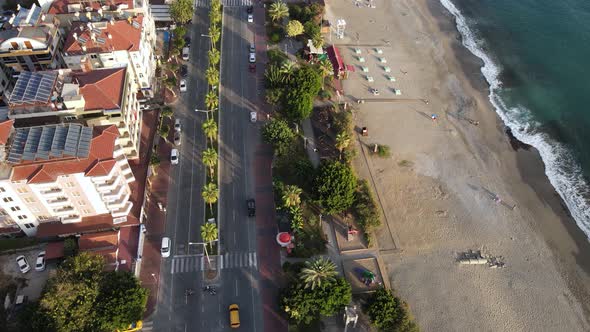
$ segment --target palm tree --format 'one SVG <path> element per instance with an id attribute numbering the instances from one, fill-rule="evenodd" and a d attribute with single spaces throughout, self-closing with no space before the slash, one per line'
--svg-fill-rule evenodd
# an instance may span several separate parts
<path id="1" fill-rule="evenodd" d="M 291 207 L 289 212 L 291 219 L 291 227 L 294 232 L 298 232 L 302 230 L 303 228 L 304 223 L 302 214 L 301 209 L 299 206 L 293 206 L 295 207 Z"/>
<path id="2" fill-rule="evenodd" d="M 212 86 L 216 86 L 219 82 L 219 71 L 214 67 L 209 67 L 206 71 L 206 78 L 208 82 L 208 84 Z"/>
<path id="3" fill-rule="evenodd" d="M 216 91 L 217 90 L 210 90 L 206 95 L 205 103 L 208 110 L 212 110 L 218 107 L 218 97 Z"/>
<path id="4" fill-rule="evenodd" d="M 210 182 L 203 187 L 202 196 L 205 202 L 210 205 L 211 214 L 212 212 L 213 214 L 212 205 L 217 202 L 219 195 L 219 190 L 216 183 Z"/>
<path id="5" fill-rule="evenodd" d="M 214 140 L 217 135 L 217 124 L 214 119 L 208 119 L 203 123 L 202 128 L 206 136 L 211 140 L 211 144 L 213 145 Z"/>
<path id="6" fill-rule="evenodd" d="M 296 68 L 295 62 L 287 60 L 288 61 L 283 62 L 280 68 L 280 72 L 283 76 L 283 80 L 285 84 L 286 83 L 289 82 L 292 78 Z"/>
<path id="7" fill-rule="evenodd" d="M 210 172 L 211 174 L 212 179 L 213 178 L 214 172 L 214 168 L 217 164 L 218 160 L 218 155 L 216 150 L 212 148 L 207 148 L 209 149 L 204 150 L 202 156 L 202 160 L 203 164 L 209 167 Z"/>
<path id="8" fill-rule="evenodd" d="M 176 87 L 177 81 L 175 76 L 171 76 L 169 77 L 163 81 L 164 86 L 176 97 L 176 92 L 175 94 L 174 88 Z"/>
<path id="9" fill-rule="evenodd" d="M 216 49 L 211 49 L 213 50 L 208 51 L 209 65 L 216 65 L 219 63 L 220 59 L 220 51 Z"/>
<path id="10" fill-rule="evenodd" d="M 334 72 L 332 63 L 326 58 L 321 60 L 318 63 L 318 68 L 321 74 L 322 78 L 333 75 Z"/>
<path id="11" fill-rule="evenodd" d="M 214 47 L 219 40 L 221 35 L 221 31 L 219 27 L 217 26 L 211 26 L 209 29 L 209 34 L 211 41 L 211 42 Z"/>
<path id="12" fill-rule="evenodd" d="M 282 195 L 282 199 L 285 207 L 293 207 L 298 206 L 301 202 L 300 196 L 303 190 L 295 185 L 287 185 L 283 190 Z"/>
<path id="13" fill-rule="evenodd" d="M 270 87 L 276 87 L 280 84 L 283 83 L 283 74 L 281 70 L 282 69 L 277 66 L 272 64 L 266 69 L 265 73 L 265 77 L 269 88 Z"/>
<path id="14" fill-rule="evenodd" d="M 340 132 L 336 137 L 336 142 L 335 147 L 339 150 L 340 154 L 340 160 L 344 149 L 348 147 L 350 143 L 350 139 L 349 135 L 345 132 Z"/>
<path id="15" fill-rule="evenodd" d="M 218 239 L 218 231 L 217 227 L 215 223 L 206 223 L 203 225 L 201 225 L 201 236 L 203 240 L 203 242 L 207 243 L 210 247 L 211 249 L 212 242 Z"/>
<path id="16" fill-rule="evenodd" d="M 277 1 L 272 4 L 271 5 L 269 11 L 268 9 L 268 13 L 272 21 L 275 22 L 280 20 L 284 17 L 287 17 L 289 14 L 289 9 L 287 5 L 283 2 L 281 1 Z"/>
<path id="17" fill-rule="evenodd" d="M 172 118 L 174 112 L 173 111 L 172 107 L 168 106 L 164 106 L 161 111 L 161 116 L 164 117 L 168 118 Z"/>
<path id="18" fill-rule="evenodd" d="M 336 267 L 334 263 L 328 259 L 324 258 L 318 258 L 314 260 L 305 262 L 306 267 L 302 269 L 299 275 L 300 279 L 305 283 L 305 288 L 311 288 L 312 290 L 319 286 L 323 283 L 328 282 L 335 280 L 337 274 Z"/>

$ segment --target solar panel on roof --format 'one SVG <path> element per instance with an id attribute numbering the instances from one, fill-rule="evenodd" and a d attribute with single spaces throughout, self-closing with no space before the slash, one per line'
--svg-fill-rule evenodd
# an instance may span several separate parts
<path id="1" fill-rule="evenodd" d="M 93 32 L 98 35 L 100 35 L 102 33 L 100 29 L 93 28 L 92 31 Z"/>
<path id="2" fill-rule="evenodd" d="M 56 128 L 56 132 L 52 143 L 51 152 L 51 156 L 57 157 L 61 157 L 63 154 L 63 150 L 65 143 L 67 132 L 67 128 L 63 126 L 57 126 Z"/>
<path id="3" fill-rule="evenodd" d="M 138 22 L 134 21 L 132 21 L 133 28 L 134 27 L 138 29 L 140 28 L 140 24 Z"/>
<path id="4" fill-rule="evenodd" d="M 78 147 L 77 157 L 81 157 L 85 158 L 88 157 L 92 136 L 92 128 L 87 127 L 83 127 L 82 129 Z"/>
<path id="5" fill-rule="evenodd" d="M 22 72 L 17 81 L 8 102 L 15 104 L 42 102 L 48 102 L 57 76 L 57 72 Z"/>
<path id="6" fill-rule="evenodd" d="M 80 43 L 84 44 L 88 41 L 87 39 L 83 37 L 79 37 L 78 40 Z"/>
<path id="7" fill-rule="evenodd" d="M 103 37 L 98 37 L 96 40 L 96 42 L 100 44 L 104 44 L 106 43 L 106 39 L 102 38 Z"/>

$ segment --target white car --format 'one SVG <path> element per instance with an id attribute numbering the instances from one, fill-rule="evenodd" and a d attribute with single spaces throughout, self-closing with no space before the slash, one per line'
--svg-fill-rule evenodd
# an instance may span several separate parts
<path id="1" fill-rule="evenodd" d="M 161 256 L 165 258 L 170 256 L 171 241 L 170 238 L 166 237 L 164 237 L 162 238 L 161 249 Z"/>
<path id="2" fill-rule="evenodd" d="M 174 126 L 174 130 L 180 132 L 181 130 L 181 123 L 179 119 L 176 119 L 175 122 Z"/>
<path id="3" fill-rule="evenodd" d="M 190 60 L 189 59 L 189 47 L 184 47 L 182 50 L 182 59 L 186 61 Z"/>
<path id="4" fill-rule="evenodd" d="M 37 256 L 35 270 L 38 271 L 44 271 L 45 269 L 45 257 L 46 253 L 45 251 L 41 251 Z"/>
<path id="5" fill-rule="evenodd" d="M 31 268 L 26 259 L 25 256 L 21 255 L 16 258 L 16 261 L 18 265 L 20 270 L 22 274 L 29 272 Z"/>
<path id="6" fill-rule="evenodd" d="M 176 165 L 179 163 L 179 153 L 178 149 L 172 149 L 171 152 L 170 158 L 171 164 Z"/>
<path id="7" fill-rule="evenodd" d="M 250 113 L 250 120 L 253 124 L 254 123 L 257 121 L 257 112 L 253 112 L 255 111 L 251 112 Z"/>
<path id="8" fill-rule="evenodd" d="M 180 92 L 186 92 L 187 90 L 186 80 L 185 79 L 181 79 L 180 82 Z"/>
<path id="9" fill-rule="evenodd" d="M 251 52 L 249 55 L 249 62 L 251 63 L 255 63 L 256 61 L 256 57 L 255 53 Z"/>
<path id="10" fill-rule="evenodd" d="M 253 14 L 249 14 L 248 13 L 247 18 L 248 23 L 253 23 L 254 21 Z"/>

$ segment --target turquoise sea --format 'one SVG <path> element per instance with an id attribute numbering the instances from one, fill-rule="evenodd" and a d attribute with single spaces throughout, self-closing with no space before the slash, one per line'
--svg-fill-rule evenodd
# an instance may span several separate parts
<path id="1" fill-rule="evenodd" d="M 590 0 L 439 0 L 453 14 L 464 45 L 485 63 L 481 71 L 490 85 L 489 97 L 499 115 L 517 139 L 538 149 L 545 164 L 547 176 L 568 207 L 578 225 L 590 238 Z"/>

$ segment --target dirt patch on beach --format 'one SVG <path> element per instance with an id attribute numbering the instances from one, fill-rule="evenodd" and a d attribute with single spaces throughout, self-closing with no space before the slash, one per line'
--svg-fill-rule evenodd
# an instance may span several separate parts
<path id="1" fill-rule="evenodd" d="M 338 41 L 345 63 L 359 68 L 342 83 L 348 100 L 367 99 L 364 104 L 355 104 L 354 120 L 356 127 L 369 127 L 370 137 L 357 136 L 357 148 L 375 143 L 389 145 L 392 157 L 383 159 L 360 153 L 354 162 L 359 174 L 374 185 L 389 225 L 376 234 L 381 248 L 390 248 L 393 241 L 399 250 L 382 254 L 391 283 L 409 303 L 423 331 L 584 331 L 590 329 L 584 304 L 589 288 L 586 254 L 590 249 L 562 208 L 543 171 L 542 163 L 534 150 L 512 145 L 504 127 L 487 100 L 487 88 L 479 71 L 480 61 L 462 48 L 450 16 L 437 1 L 426 0 L 386 2 L 375 0 L 376 9 L 355 6 L 354 1 L 330 3 L 327 13 L 328 19 L 344 18 L 347 23 L 345 38 Z M 491 256 L 502 257 L 505 267 L 493 269 L 485 265 L 458 265 L 456 255 L 469 250 L 480 250 Z M 376 88 L 395 101 L 371 100 L 370 88 Z"/>

